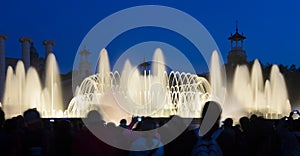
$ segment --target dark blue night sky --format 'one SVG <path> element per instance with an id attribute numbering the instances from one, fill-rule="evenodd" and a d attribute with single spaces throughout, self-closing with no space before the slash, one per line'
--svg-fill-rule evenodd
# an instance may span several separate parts
<path id="1" fill-rule="evenodd" d="M 146 0 L 99 1 L 99 0 L 80 2 L 72 0 L 58 0 L 46 1 L 34 0 L 30 1 L 14 0 L 0 2 L 1 13 L 0 24 L 0 33 L 7 34 L 8 38 L 6 42 L 6 56 L 21 58 L 21 46 L 18 40 L 21 36 L 31 37 L 35 43 L 40 55 L 44 56 L 44 48 L 41 44 L 43 40 L 48 39 L 54 40 L 56 43 L 54 50 L 62 73 L 66 73 L 72 69 L 75 55 L 80 44 L 86 33 L 97 23 L 107 16 L 122 9 L 139 5 L 162 5 L 172 7 L 183 11 L 189 14 L 201 22 L 210 33 L 217 43 L 225 61 L 230 45 L 227 39 L 230 34 L 235 32 L 236 19 L 238 21 L 239 31 L 244 33 L 247 38 L 245 42 L 245 47 L 249 61 L 258 58 L 263 63 L 272 63 L 289 65 L 296 64 L 298 68 L 300 64 L 300 1 L 296 0 L 286 1 L 262 1 L 256 0 L 247 2 L 236 0 L 227 1 L 195 0 L 190 1 Z M 125 44 L 133 44 L 128 42 L 124 42 L 123 48 L 128 48 Z M 193 54 L 187 54 L 187 58 L 193 58 Z M 122 40 L 122 36 L 114 41 Z M 179 49 L 183 45 L 177 45 Z M 111 45 L 118 44 L 113 42 Z M 130 35 L 130 31 L 126 34 Z"/>

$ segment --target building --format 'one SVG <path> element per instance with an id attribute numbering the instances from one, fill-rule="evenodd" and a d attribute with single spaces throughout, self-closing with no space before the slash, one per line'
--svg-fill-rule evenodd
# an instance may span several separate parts
<path id="1" fill-rule="evenodd" d="M 238 31 L 238 26 L 236 23 L 236 31 L 234 35 L 231 34 L 229 38 L 228 36 L 228 40 L 230 40 L 230 50 L 229 50 L 227 58 L 228 62 L 228 66 L 233 68 L 237 67 L 235 66 L 241 64 L 245 64 L 247 63 L 247 59 L 246 50 L 245 52 L 243 45 L 244 47 L 244 41 L 246 38 L 243 33 L 241 35 Z"/>
<path id="2" fill-rule="evenodd" d="M 235 34 L 230 33 L 232 34 L 228 37 L 228 39 L 230 42 L 230 49 L 227 56 L 227 64 L 225 64 L 227 80 L 229 84 L 233 79 L 233 76 L 237 65 L 246 64 L 248 64 L 247 59 L 246 51 L 244 49 L 244 41 L 246 38 L 244 35 L 244 33 L 240 34 L 239 32 L 237 22 L 236 24 L 236 30 Z"/>
<path id="3" fill-rule="evenodd" d="M 89 60 L 89 56 L 91 53 L 85 48 L 79 52 L 80 58 L 79 64 L 78 67 L 77 73 L 79 77 L 79 82 L 82 82 L 84 78 L 88 77 L 88 76 L 92 75 L 92 66 Z"/>

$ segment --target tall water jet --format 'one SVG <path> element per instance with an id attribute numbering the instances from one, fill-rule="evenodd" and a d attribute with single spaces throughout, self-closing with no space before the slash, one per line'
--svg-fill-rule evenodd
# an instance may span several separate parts
<path id="1" fill-rule="evenodd" d="M 25 67 L 23 62 L 22 61 L 18 61 L 16 67 L 15 74 L 17 82 L 16 81 L 17 87 L 16 85 L 17 90 L 17 94 L 18 102 L 20 113 L 24 110 L 22 108 L 22 104 L 24 97 L 23 92 L 25 85 Z"/>
<path id="2" fill-rule="evenodd" d="M 223 104 L 225 99 L 226 91 L 225 81 L 227 81 L 225 75 L 224 77 L 224 72 L 221 67 L 222 66 L 220 63 L 219 56 L 217 51 L 213 51 L 211 58 L 210 71 L 210 76 L 211 94 L 211 99 Z"/>
<path id="3" fill-rule="evenodd" d="M 269 103 L 272 105 L 270 106 L 271 110 L 270 111 L 271 115 L 277 117 L 276 115 L 281 116 L 287 115 L 290 113 L 291 109 L 290 103 L 289 103 L 287 91 L 286 86 L 283 75 L 281 74 L 277 65 L 273 65 L 271 69 L 270 83 L 271 93 L 270 97 L 271 101 Z"/>
<path id="4" fill-rule="evenodd" d="M 152 68 L 153 76 L 160 77 L 161 77 L 165 74 L 164 73 L 166 70 L 164 57 L 161 49 L 159 48 L 157 48 L 154 53 L 152 61 L 153 61 L 152 64 Z"/>
<path id="5" fill-rule="evenodd" d="M 102 93 L 103 93 L 107 90 L 106 89 L 110 87 L 111 85 L 110 65 L 107 52 L 106 49 L 102 49 L 100 53 L 99 64 L 98 68 L 98 72 L 100 76 L 100 81 L 102 82 L 98 83 L 99 87 L 100 88 Z"/>
<path id="6" fill-rule="evenodd" d="M 253 102 L 255 111 L 257 111 L 262 108 L 258 108 L 264 103 L 265 103 L 265 98 L 263 94 L 264 90 L 263 83 L 263 79 L 261 67 L 257 59 L 256 59 L 252 67 L 251 76 L 251 85 L 253 98 Z"/>
<path id="7" fill-rule="evenodd" d="M 6 116 L 10 116 L 12 114 L 17 114 L 20 112 L 20 108 L 13 108 L 11 104 L 16 104 L 14 105 L 19 106 L 18 104 L 18 100 L 19 101 L 17 96 L 18 92 L 16 93 L 14 89 L 17 87 L 16 78 L 15 74 L 14 73 L 13 69 L 10 65 L 7 69 L 6 76 L 6 80 L 4 94 L 3 102 L 3 106 L 2 106 L 6 114 Z"/>
<path id="8" fill-rule="evenodd" d="M 42 95 L 41 92 L 42 88 L 38 73 L 37 72 L 34 67 L 29 67 L 29 68 L 26 74 L 25 85 L 23 91 L 23 95 L 22 93 L 23 98 L 21 102 L 21 106 L 22 110 L 20 113 L 21 113 L 27 109 L 30 108 L 35 108 L 38 110 L 42 111 L 41 99 Z"/>
<path id="9" fill-rule="evenodd" d="M 56 59 L 53 53 L 49 53 L 51 54 L 48 54 L 46 64 L 46 73 L 45 78 L 46 76 L 45 85 L 45 89 L 49 92 L 44 91 L 44 96 L 47 96 L 46 93 L 49 93 L 50 99 L 51 97 L 50 101 L 45 101 L 45 107 L 44 111 L 46 115 L 47 114 L 48 117 L 55 116 L 59 114 L 62 115 L 63 106 L 62 99 L 62 94 L 61 89 L 62 91 L 61 85 L 61 81 L 59 73 L 58 65 L 57 64 Z"/>
<path id="10" fill-rule="evenodd" d="M 125 90 L 123 91 L 128 92 L 129 89 L 127 85 L 130 79 L 129 78 L 131 77 L 129 77 L 133 71 L 132 70 L 133 68 L 131 64 L 130 60 L 127 59 L 124 64 L 121 75 L 120 84 L 120 89 Z"/>
<path id="11" fill-rule="evenodd" d="M 267 112 L 271 112 L 271 91 L 270 82 L 271 81 L 267 80 L 266 79 L 264 89 L 264 93 L 266 100 L 265 98 L 266 110 Z M 271 115 L 270 114 L 266 114 L 265 118 L 266 117 L 267 118 L 271 118 Z"/>
<path id="12" fill-rule="evenodd" d="M 250 114 L 252 106 L 252 93 L 250 83 L 250 74 L 247 66 L 243 65 L 241 66 L 237 66 L 233 77 L 232 90 L 233 91 L 230 91 L 232 98 L 235 101 L 228 101 L 230 102 L 234 102 L 236 106 L 242 106 L 242 109 L 239 111 L 244 111 Z"/>

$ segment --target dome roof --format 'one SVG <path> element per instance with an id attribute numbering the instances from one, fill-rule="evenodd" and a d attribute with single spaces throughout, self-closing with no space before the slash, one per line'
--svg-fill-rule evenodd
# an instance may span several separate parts
<path id="1" fill-rule="evenodd" d="M 243 33 L 241 35 L 238 31 L 238 25 L 236 21 L 236 31 L 234 35 L 231 34 L 229 38 L 228 36 L 228 40 L 230 40 L 237 41 L 246 39 L 246 38 Z"/>
<path id="2" fill-rule="evenodd" d="M 86 56 L 91 54 L 89 51 L 84 48 L 84 49 L 79 52 L 80 55 L 86 55 Z"/>
<path id="3" fill-rule="evenodd" d="M 232 40 L 237 41 L 246 39 L 246 38 L 242 33 L 242 35 L 237 32 L 233 35 L 231 33 L 231 35 L 228 39 L 228 40 Z"/>

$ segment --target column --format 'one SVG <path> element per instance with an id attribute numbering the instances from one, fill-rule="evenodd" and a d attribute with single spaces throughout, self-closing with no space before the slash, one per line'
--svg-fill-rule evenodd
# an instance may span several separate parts
<path id="1" fill-rule="evenodd" d="M 6 68 L 5 70 L 6 65 L 5 56 L 5 40 L 7 39 L 7 35 L 3 34 L 0 34 L 0 102 L 4 102 L 2 100 L 4 91 L 5 81 L 5 72 Z"/>
<path id="2" fill-rule="evenodd" d="M 53 47 L 55 44 L 56 43 L 52 40 L 45 40 L 45 42 L 44 40 L 42 44 L 45 46 L 45 58 L 47 58 L 48 54 L 53 53 Z"/>
<path id="3" fill-rule="evenodd" d="M 21 37 L 19 40 L 20 43 L 21 41 L 22 45 L 22 58 L 24 65 L 26 71 L 30 66 L 30 44 L 32 41 L 32 39 L 30 38 L 25 37 Z"/>

